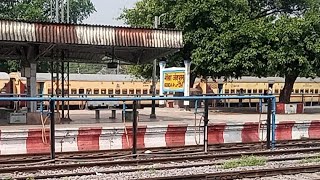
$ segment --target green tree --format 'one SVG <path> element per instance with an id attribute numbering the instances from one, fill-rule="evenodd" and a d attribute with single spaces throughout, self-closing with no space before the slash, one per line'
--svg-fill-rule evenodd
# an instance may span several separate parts
<path id="1" fill-rule="evenodd" d="M 43 21 L 47 22 L 51 20 L 50 17 L 51 14 L 50 9 L 50 0 L 18 0 L 14 1 L 0 1 L 0 18 L 3 19 L 19 20 L 36 21 Z M 70 23 L 81 23 L 85 19 L 89 17 L 92 13 L 96 11 L 94 6 L 91 0 L 70 0 Z M 10 61 L 6 62 L 0 61 L 1 71 L 11 72 L 12 71 L 16 71 L 20 69 L 20 65 L 18 61 Z M 48 72 L 50 67 L 48 62 L 38 62 L 38 72 Z M 65 11 L 65 18 L 66 16 L 66 9 Z M 59 15 L 59 16 L 61 20 L 61 15 Z M 52 13 L 55 14 L 55 11 Z M 60 4 L 62 1 L 60 0 Z"/>
<path id="2" fill-rule="evenodd" d="M 40 21 L 50 21 L 51 12 L 50 11 L 51 7 L 50 6 L 50 0 L 17 0 L 15 1 L 4 1 L 0 2 L 0 18 L 10 19 L 17 20 Z M 94 6 L 91 0 L 70 0 L 70 23 L 81 23 L 85 19 L 89 17 L 92 13 L 96 11 Z M 55 14 L 55 10 L 53 6 L 53 15 Z M 59 4 L 62 4 L 62 0 L 59 0 Z M 65 18 L 66 16 L 66 5 L 65 8 Z M 61 20 L 61 15 L 59 15 L 59 16 Z M 61 11 L 61 6 L 60 9 Z"/>
<path id="3" fill-rule="evenodd" d="M 278 76 L 285 77 L 285 84 L 280 94 L 280 102 L 289 103 L 294 83 L 297 77 L 314 77 L 319 75 L 319 40 L 320 26 L 318 18 L 320 14 L 318 10 L 318 4 L 314 4 L 304 10 L 304 12 L 294 16 L 286 13 L 280 14 L 275 17 L 268 17 L 256 19 L 253 21 L 246 21 L 236 20 L 242 24 L 232 28 L 226 29 L 224 33 L 216 34 L 212 39 L 212 34 L 208 33 L 209 41 L 203 41 L 196 50 L 193 55 L 197 65 L 202 67 L 206 62 L 209 69 L 209 74 L 216 75 L 222 74 L 226 76 L 239 77 L 243 75 L 270 76 Z"/>
<path id="4" fill-rule="evenodd" d="M 177 54 L 168 58 L 170 63 L 187 59 L 192 59 L 192 73 L 194 76 L 231 77 L 240 77 L 244 75 L 251 75 L 262 76 L 277 75 L 286 77 L 286 84 L 280 98 L 282 102 L 288 102 L 291 92 L 289 84 L 296 80 L 296 75 L 290 79 L 292 72 L 298 72 L 298 76 L 315 75 L 310 73 L 317 61 L 316 49 L 312 50 L 310 45 L 306 42 L 302 47 L 300 40 L 312 39 L 314 41 L 312 47 L 316 47 L 313 33 L 317 33 L 314 29 L 317 25 L 311 23 L 309 19 L 318 15 L 311 7 L 315 7 L 318 3 L 314 3 L 310 0 L 277 0 L 273 1 L 267 0 L 205 0 L 201 1 L 195 0 L 143 0 L 136 3 L 134 9 L 124 9 L 123 14 L 119 17 L 125 20 L 127 24 L 134 26 L 152 26 L 154 16 L 166 13 L 163 19 L 162 27 L 171 28 L 177 28 L 183 30 L 185 47 Z M 140 65 L 133 68 L 132 73 L 145 76 L 150 73 L 150 65 Z M 309 48 L 308 52 L 301 54 L 301 47 Z M 301 33 L 302 25 L 308 32 Z M 303 61 L 302 65 L 297 63 Z M 281 28 L 282 24 L 285 29 Z"/>

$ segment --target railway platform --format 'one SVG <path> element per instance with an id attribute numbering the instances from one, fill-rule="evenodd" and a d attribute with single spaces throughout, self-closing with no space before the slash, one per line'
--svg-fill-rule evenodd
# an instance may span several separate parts
<path id="1" fill-rule="evenodd" d="M 194 125 L 195 120 L 199 122 L 203 113 L 203 108 L 198 108 L 197 113 L 195 117 L 195 109 L 191 109 L 190 111 L 185 111 L 184 109 L 172 108 L 157 108 L 156 111 L 157 119 L 150 119 L 151 108 L 144 108 L 142 109 L 138 109 L 139 114 L 138 119 L 139 125 L 146 126 L 164 126 L 172 124 L 174 125 L 181 124 Z M 56 128 L 70 128 L 93 127 L 124 127 L 124 123 L 122 119 L 122 109 L 116 109 L 116 119 L 109 118 L 113 115 L 111 109 L 99 109 L 99 119 L 96 118 L 96 110 L 70 110 L 69 114 L 71 121 L 65 122 L 60 124 L 56 124 Z M 209 123 L 241 123 L 254 122 L 258 123 L 260 120 L 263 124 L 267 118 L 267 114 L 263 113 L 261 114 L 254 111 L 254 108 L 250 109 L 242 110 L 238 108 L 230 109 L 229 110 L 212 108 L 209 111 Z M 276 122 L 293 121 L 300 123 L 309 122 L 313 120 L 320 120 L 320 113 L 310 113 L 306 114 L 276 114 Z M 1 121 L 0 126 L 1 130 L 19 129 L 40 128 L 42 125 L 11 124 L 6 120 L 0 118 Z M 131 125 L 133 121 L 126 120 L 125 125 Z"/>

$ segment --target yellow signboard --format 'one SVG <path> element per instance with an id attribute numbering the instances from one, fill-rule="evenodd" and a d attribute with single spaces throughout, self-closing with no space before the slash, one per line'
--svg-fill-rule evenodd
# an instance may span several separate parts
<path id="1" fill-rule="evenodd" d="M 164 71 L 164 91 L 181 92 L 185 91 L 184 90 L 184 83 L 185 75 L 184 71 Z"/>

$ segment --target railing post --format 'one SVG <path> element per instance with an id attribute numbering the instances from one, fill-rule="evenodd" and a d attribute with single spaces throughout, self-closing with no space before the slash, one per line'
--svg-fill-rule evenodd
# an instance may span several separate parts
<path id="1" fill-rule="evenodd" d="M 137 123 L 138 125 L 137 118 L 137 102 L 135 99 L 133 102 L 133 138 L 132 143 L 133 141 L 132 153 L 134 158 L 138 157 L 137 156 L 136 153 L 137 155 L 137 130 L 138 132 Z"/>
<path id="2" fill-rule="evenodd" d="M 274 98 L 276 97 L 272 98 L 272 147 L 274 150 L 275 146 L 275 136 L 276 120 L 276 98 Z"/>
<path id="3" fill-rule="evenodd" d="M 55 158 L 55 120 L 54 113 L 55 101 L 51 99 L 49 102 L 50 104 L 50 136 L 51 152 L 50 150 L 51 154 L 51 159 L 54 160 Z"/>
<path id="4" fill-rule="evenodd" d="M 271 147 L 271 122 L 272 106 L 271 100 L 269 97 L 268 101 L 268 105 L 267 116 L 267 140 L 266 144 L 267 142 L 266 146 L 267 144 L 267 149 L 270 149 Z"/>
<path id="5" fill-rule="evenodd" d="M 207 153 L 208 151 L 208 120 L 209 122 L 208 115 L 208 109 L 209 103 L 207 98 L 205 101 L 204 121 L 204 152 Z"/>

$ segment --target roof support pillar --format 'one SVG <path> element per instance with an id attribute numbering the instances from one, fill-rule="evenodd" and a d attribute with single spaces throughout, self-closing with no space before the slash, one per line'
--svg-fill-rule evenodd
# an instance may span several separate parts
<path id="1" fill-rule="evenodd" d="M 190 70 L 191 62 L 189 60 L 185 60 L 184 62 L 185 66 L 185 73 L 184 88 L 184 96 L 189 96 L 190 94 Z M 189 101 L 184 101 L 185 110 L 190 111 Z"/>
<path id="2" fill-rule="evenodd" d="M 166 61 L 161 61 L 159 62 L 160 70 L 160 81 L 159 96 L 163 97 L 164 95 L 164 94 L 163 87 L 164 89 L 163 80 L 164 80 L 163 73 L 163 69 L 164 69 L 166 65 Z M 159 107 L 163 108 L 164 106 L 165 108 L 165 101 L 163 100 L 159 100 Z"/>
<path id="3" fill-rule="evenodd" d="M 37 96 L 36 79 L 37 67 L 37 63 L 35 60 L 35 59 L 39 53 L 38 48 L 37 46 L 33 45 L 30 46 L 26 47 L 25 46 L 24 51 L 25 59 L 23 60 L 22 65 L 21 75 L 22 77 L 26 77 L 27 81 L 27 96 L 30 97 L 35 97 Z M 37 102 L 33 101 L 29 101 L 28 100 L 27 105 L 28 112 L 36 112 L 37 108 Z"/>

